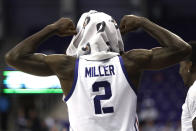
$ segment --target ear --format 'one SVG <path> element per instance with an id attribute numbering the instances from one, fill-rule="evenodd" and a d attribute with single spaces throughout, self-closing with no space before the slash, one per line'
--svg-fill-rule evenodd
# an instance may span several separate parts
<path id="1" fill-rule="evenodd" d="M 192 70 L 192 62 L 190 61 L 188 61 L 186 65 L 186 69 L 191 72 Z"/>

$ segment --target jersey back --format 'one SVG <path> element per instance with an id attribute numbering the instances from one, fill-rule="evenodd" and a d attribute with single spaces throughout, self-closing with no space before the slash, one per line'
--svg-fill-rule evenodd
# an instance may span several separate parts
<path id="1" fill-rule="evenodd" d="M 70 126 L 70 131 L 138 131 L 137 117 L 136 112 L 137 100 L 137 96 L 131 83 L 128 79 L 124 65 L 121 56 L 117 56 L 106 60 L 96 61 L 92 61 L 80 58 L 76 61 L 75 68 L 74 82 L 71 91 L 65 99 L 66 104 L 67 103 Z"/>

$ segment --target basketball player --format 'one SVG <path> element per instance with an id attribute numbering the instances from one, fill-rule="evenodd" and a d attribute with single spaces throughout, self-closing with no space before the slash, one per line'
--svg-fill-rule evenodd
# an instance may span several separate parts
<path id="1" fill-rule="evenodd" d="M 185 102 L 183 105 L 182 110 L 181 123 L 182 127 L 182 131 L 196 131 L 196 41 L 192 42 L 189 42 L 189 43 L 192 47 L 192 53 L 190 57 L 189 57 L 185 60 L 181 62 L 180 63 L 180 74 L 182 77 L 185 84 L 185 86 L 190 87 L 187 94 Z"/>
<path id="2" fill-rule="evenodd" d="M 137 97 L 137 89 L 139 86 L 139 82 L 141 75 L 144 70 L 156 70 L 173 65 L 183 60 L 191 51 L 191 47 L 178 36 L 152 22 L 146 18 L 133 15 L 127 15 L 122 18 L 119 29 L 116 23 L 111 16 L 101 12 L 92 11 L 81 16 L 76 29 L 71 19 L 66 18 L 62 18 L 52 24 L 48 25 L 40 31 L 22 41 L 7 53 L 5 57 L 7 64 L 18 70 L 31 74 L 39 76 L 46 76 L 55 75 L 59 78 L 65 97 L 65 101 L 67 104 L 71 131 L 138 131 L 137 117 L 136 113 Z M 152 36 L 160 43 L 161 47 L 154 48 L 150 50 L 144 49 L 135 49 L 127 52 L 123 52 L 123 45 L 121 41 L 120 30 L 122 34 L 138 29 L 141 28 Z M 62 54 L 44 55 L 46 54 L 35 53 L 37 48 L 41 43 L 44 40 L 53 35 L 57 35 L 63 37 L 75 35 L 66 53 L 69 55 Z"/>

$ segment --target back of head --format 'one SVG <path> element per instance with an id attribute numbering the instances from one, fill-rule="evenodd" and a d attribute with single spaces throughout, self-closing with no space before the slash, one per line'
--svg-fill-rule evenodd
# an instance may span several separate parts
<path id="1" fill-rule="evenodd" d="M 74 36 L 66 52 L 67 55 L 78 57 L 84 55 L 91 55 L 96 53 L 105 52 L 112 52 L 119 53 L 124 50 L 124 46 L 120 32 L 116 22 L 115 21 L 112 17 L 102 12 L 99 12 L 92 10 L 88 12 L 83 14 L 79 20 L 77 26 L 76 30 L 78 32 L 76 36 Z"/>
<path id="2" fill-rule="evenodd" d="M 192 53 L 190 57 L 189 56 L 189 60 L 192 62 L 193 66 L 195 66 L 196 68 L 196 41 L 190 41 L 189 44 L 191 45 L 192 49 Z"/>
<path id="3" fill-rule="evenodd" d="M 196 41 L 192 41 L 188 43 L 190 44 L 192 48 L 192 52 L 190 56 L 185 60 L 181 62 L 180 63 L 180 68 L 179 72 L 184 82 L 185 86 L 189 87 L 194 83 L 192 82 L 196 79 L 192 77 L 195 73 L 196 71 L 196 56 L 195 58 L 196 54 Z"/>

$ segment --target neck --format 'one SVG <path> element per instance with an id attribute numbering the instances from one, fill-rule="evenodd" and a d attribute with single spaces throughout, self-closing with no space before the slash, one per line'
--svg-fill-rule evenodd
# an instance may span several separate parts
<path id="1" fill-rule="evenodd" d="M 193 85 L 194 81 L 196 81 L 196 72 L 192 72 L 190 79 L 188 83 L 188 87 L 191 87 L 189 86 Z"/>

